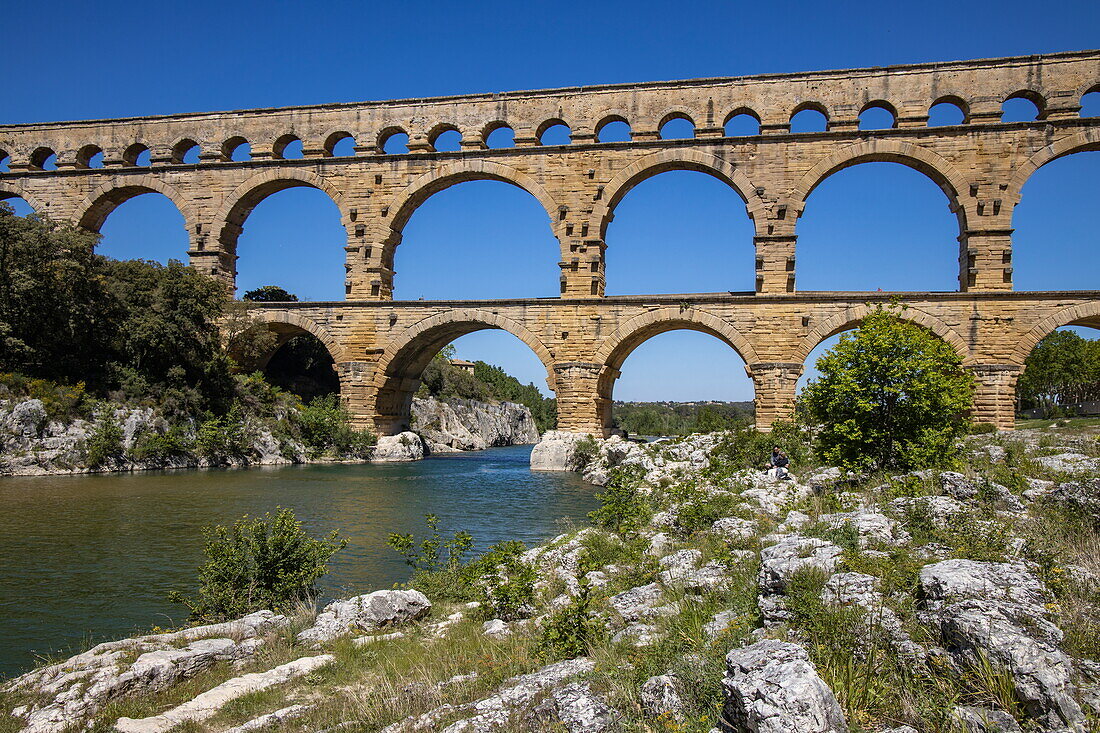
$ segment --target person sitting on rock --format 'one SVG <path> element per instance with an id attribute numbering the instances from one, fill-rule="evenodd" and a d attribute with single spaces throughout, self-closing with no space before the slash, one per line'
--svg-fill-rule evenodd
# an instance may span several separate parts
<path id="1" fill-rule="evenodd" d="M 767 466 L 769 474 L 774 470 L 774 478 L 784 480 L 789 479 L 789 473 L 787 468 L 789 465 L 789 459 L 779 447 L 775 446 L 769 459 Z"/>

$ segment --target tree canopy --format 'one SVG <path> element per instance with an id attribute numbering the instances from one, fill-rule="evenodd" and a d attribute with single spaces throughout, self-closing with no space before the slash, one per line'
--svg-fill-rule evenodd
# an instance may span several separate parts
<path id="1" fill-rule="evenodd" d="M 1100 340 L 1087 339 L 1072 331 L 1055 331 L 1040 341 L 1025 360 L 1025 369 L 1018 382 L 1017 389 L 1021 409 L 1040 408 L 1048 412 L 1064 406 L 1082 402 L 1100 400 Z"/>
<path id="2" fill-rule="evenodd" d="M 864 319 L 859 329 L 847 334 L 815 363 L 821 377 L 810 382 L 802 392 L 801 404 L 820 425 L 817 448 L 826 461 L 847 466 L 903 469 L 940 464 L 950 459 L 955 441 L 969 427 L 966 415 L 973 395 L 973 378 L 961 366 L 961 360 L 952 347 L 927 330 L 902 319 L 900 308 L 878 308 Z"/>

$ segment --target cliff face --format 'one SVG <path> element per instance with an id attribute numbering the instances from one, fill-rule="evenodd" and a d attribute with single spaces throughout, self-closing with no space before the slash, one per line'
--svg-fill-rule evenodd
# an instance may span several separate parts
<path id="1" fill-rule="evenodd" d="M 493 447 L 537 443 L 539 436 L 535 422 L 528 408 L 522 405 L 506 402 L 493 404 L 463 399 L 438 400 L 434 398 L 413 399 L 412 412 L 412 430 L 421 436 L 431 453 L 477 450 Z"/>

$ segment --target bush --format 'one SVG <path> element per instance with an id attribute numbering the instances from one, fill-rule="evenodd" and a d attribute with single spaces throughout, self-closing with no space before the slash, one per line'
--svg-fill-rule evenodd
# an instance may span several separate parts
<path id="1" fill-rule="evenodd" d="M 637 490 L 644 472 L 638 465 L 624 468 L 617 468 L 612 470 L 604 492 L 596 494 L 596 498 L 601 501 L 601 506 L 587 515 L 595 525 L 621 533 L 628 532 L 638 528 L 651 516 L 651 509 L 647 501 L 639 494 Z"/>
<path id="2" fill-rule="evenodd" d="M 966 416 L 974 388 L 973 377 L 962 369 L 961 360 L 952 347 L 927 330 L 901 319 L 901 309 L 879 307 L 865 318 L 854 334 L 844 334 L 837 345 L 820 358 L 815 366 L 822 376 L 808 384 L 802 394 L 802 403 L 814 419 L 822 424 L 817 447 L 824 461 L 851 468 L 907 469 L 948 464 L 953 458 L 955 441 L 965 433 L 969 424 Z"/>
<path id="3" fill-rule="evenodd" d="M 132 460 L 162 467 L 166 465 L 174 458 L 185 458 L 190 457 L 194 448 L 194 440 L 182 425 L 174 425 L 164 432 L 159 432 L 154 430 L 142 432 L 137 436 L 131 449 L 128 454 Z"/>
<path id="4" fill-rule="evenodd" d="M 105 465 L 108 461 L 120 459 L 123 454 L 123 439 L 124 435 L 121 427 L 112 415 L 104 414 L 97 421 L 90 436 L 85 443 L 86 461 L 88 468 L 97 468 Z"/>
<path id="5" fill-rule="evenodd" d="M 297 414 L 298 427 L 302 440 L 313 458 L 327 453 L 337 457 L 350 456 L 362 457 L 367 455 L 371 446 L 376 442 L 375 436 L 368 431 L 357 431 L 351 426 L 350 415 L 336 394 L 315 398 Z"/>
<path id="6" fill-rule="evenodd" d="M 586 654 L 590 645 L 604 634 L 603 628 L 590 612 L 590 592 L 588 584 L 582 580 L 578 593 L 566 607 L 552 614 L 543 626 L 537 645 L 539 655 L 547 661 L 573 658 Z"/>
<path id="7" fill-rule="evenodd" d="M 195 450 L 198 455 L 213 463 L 225 463 L 230 457 L 246 456 L 252 452 L 251 438 L 239 404 L 235 404 L 226 416 L 207 420 L 200 424 L 195 437 Z"/>
<path id="8" fill-rule="evenodd" d="M 289 508 L 279 508 L 275 515 L 252 518 L 246 515 L 229 527 L 219 525 L 204 529 L 206 562 L 199 568 L 200 587 L 195 598 L 188 598 L 179 592 L 170 593 L 170 600 L 185 604 L 190 610 L 192 621 L 217 622 L 239 617 L 258 610 L 269 609 L 278 612 L 291 610 L 294 604 L 311 600 L 316 592 L 316 581 L 328 572 L 327 563 L 334 553 L 346 546 L 347 540 L 339 539 L 336 530 L 320 540 L 309 536 Z"/>

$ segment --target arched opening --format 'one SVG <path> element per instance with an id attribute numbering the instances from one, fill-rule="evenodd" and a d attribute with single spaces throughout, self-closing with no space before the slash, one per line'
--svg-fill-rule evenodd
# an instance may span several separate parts
<path id="1" fill-rule="evenodd" d="M 222 147 L 222 154 L 223 160 L 227 161 L 242 162 L 251 160 L 251 146 L 249 142 L 242 137 L 237 136 L 227 139 Z"/>
<path id="2" fill-rule="evenodd" d="M 30 161 L 32 169 L 52 171 L 57 170 L 56 154 L 52 149 L 44 147 L 39 147 L 31 154 Z"/>
<path id="3" fill-rule="evenodd" d="M 1067 214 L 1067 212 L 1090 212 L 1100 198 L 1100 150 L 1080 152 L 1054 159 L 1034 172 L 1023 187 L 1020 199 L 1013 211 L 1013 232 L 1012 273 L 1015 288 L 1021 290 L 1094 290 L 1100 288 L 1100 241 L 1092 216 Z"/>
<path id="4" fill-rule="evenodd" d="M 690 139 L 695 137 L 695 126 L 693 122 L 686 114 L 680 113 L 674 113 L 669 115 L 664 119 L 659 127 L 659 135 L 661 139 Z"/>
<path id="5" fill-rule="evenodd" d="M 795 109 L 790 119 L 789 127 L 790 133 L 824 132 L 828 130 L 828 117 L 824 107 L 815 103 L 805 103 Z"/>
<path id="6" fill-rule="evenodd" d="M 10 172 L 10 163 L 11 159 L 10 155 L 6 151 L 0 150 L 0 173 L 6 173 Z"/>
<path id="7" fill-rule="evenodd" d="M 731 428 L 752 421 L 754 392 L 753 384 L 745 369 L 745 361 L 736 348 L 720 335 L 695 323 L 671 321 L 653 324 L 634 334 L 613 351 L 599 385 L 600 404 L 604 406 L 603 422 L 605 429 L 620 429 L 635 435 L 671 435 Z"/>
<path id="8" fill-rule="evenodd" d="M 409 136 L 402 128 L 388 128 L 379 134 L 378 143 L 378 147 L 379 151 L 385 154 L 404 154 L 409 152 L 408 148 Z"/>
<path id="9" fill-rule="evenodd" d="M 554 145 L 566 145 L 571 143 L 571 128 L 561 120 L 555 119 L 546 121 L 542 124 L 537 132 L 537 136 L 541 145 L 547 146 Z"/>
<path id="10" fill-rule="evenodd" d="M 1084 94 L 1081 99 L 1081 108 L 1079 116 L 1083 118 L 1100 117 L 1100 87 L 1099 87 Z"/>
<path id="11" fill-rule="evenodd" d="M 176 164 L 199 164 L 199 158 L 200 146 L 194 140 L 188 139 L 184 139 L 174 145 L 172 149 L 172 162 Z"/>
<path id="12" fill-rule="evenodd" d="M 884 101 L 873 101 L 864 106 L 859 115 L 859 130 L 875 130 L 892 129 L 897 126 L 897 114 L 892 105 Z"/>
<path id="13" fill-rule="evenodd" d="M 681 293 L 753 291 L 755 274 L 754 228 L 746 213 L 745 202 L 730 184 L 710 174 L 696 170 L 658 170 L 644 176 L 611 204 L 614 216 L 606 231 L 606 294 Z"/>
<path id="14" fill-rule="evenodd" d="M 417 206 L 402 230 L 401 242 L 394 255 L 395 297 L 404 300 L 429 299 L 551 297 L 559 294 L 560 246 L 548 224 L 547 212 L 534 196 L 515 185 L 498 180 L 468 180 L 435 192 Z"/>
<path id="15" fill-rule="evenodd" d="M 123 163 L 128 166 L 141 167 L 148 167 L 151 163 L 151 154 L 149 148 L 143 144 L 139 143 L 135 143 L 126 148 L 123 152 Z"/>
<path id="16" fill-rule="evenodd" d="M 438 152 L 457 152 L 461 150 L 461 133 L 457 128 L 451 125 L 440 125 L 435 128 L 429 136 L 429 142 L 433 149 Z"/>
<path id="17" fill-rule="evenodd" d="M 173 259 L 186 263 L 189 239 L 185 220 L 176 205 L 164 194 L 144 190 L 125 197 L 113 205 L 103 206 L 104 210 L 98 214 L 99 223 L 87 221 L 102 237 L 96 249 L 97 253 L 118 260 L 138 259 L 155 261 L 164 264 Z"/>
<path id="18" fill-rule="evenodd" d="M 1040 119 L 1045 108 L 1045 101 L 1039 94 L 1025 90 L 1009 96 L 1002 104 L 1002 122 L 1017 122 L 1032 121 Z"/>
<path id="19" fill-rule="evenodd" d="M 749 136 L 760 135 L 760 120 L 758 115 L 754 111 L 747 109 L 739 109 L 730 113 L 724 124 L 724 135 L 728 137 Z"/>
<path id="20" fill-rule="evenodd" d="M 0 202 L 10 206 L 16 216 L 26 216 L 35 213 L 33 208 L 22 198 L 0 190 Z"/>
<path id="21" fill-rule="evenodd" d="M 449 322 L 426 328 L 412 327 L 403 336 L 399 346 L 383 355 L 375 405 L 379 418 L 378 430 L 382 434 L 391 434 L 409 429 L 412 424 L 412 404 L 415 397 L 468 398 L 493 402 L 505 400 L 527 404 L 538 422 L 540 432 L 552 428 L 556 420 L 555 405 L 547 399 L 554 397 L 547 367 L 550 355 L 540 341 L 520 325 L 486 313 L 483 319 L 471 318 Z M 515 381 L 507 379 L 501 373 L 487 369 L 486 365 L 496 366 Z"/>
<path id="22" fill-rule="evenodd" d="M 237 292 L 241 293 L 267 285 L 278 285 L 295 294 L 302 300 L 341 300 L 345 293 L 345 266 L 347 237 L 340 211 L 328 194 L 301 181 L 284 179 L 254 190 L 239 203 L 230 220 L 240 223 L 241 231 L 231 250 L 237 254 Z"/>
<path id="23" fill-rule="evenodd" d="M 898 162 L 863 161 L 830 174 L 810 194 L 798 224 L 797 279 L 798 290 L 846 291 L 891 290 L 909 291 L 958 290 L 958 254 L 959 218 L 948 209 L 951 204 L 942 187 L 925 173 Z"/>
<path id="24" fill-rule="evenodd" d="M 86 169 L 102 168 L 104 155 L 102 150 L 96 145 L 85 145 L 76 153 L 76 162 L 78 167 Z"/>
<path id="25" fill-rule="evenodd" d="M 618 116 L 610 116 L 605 118 L 596 126 L 595 131 L 596 137 L 598 142 L 629 142 L 632 138 L 632 134 L 630 126 L 626 119 Z"/>
<path id="26" fill-rule="evenodd" d="M 500 122 L 494 122 L 487 126 L 483 132 L 483 140 L 486 146 L 491 149 L 501 149 L 514 147 L 514 131 L 507 124 Z"/>
<path id="27" fill-rule="evenodd" d="M 965 124 L 968 120 L 969 116 L 968 106 L 965 101 L 960 98 L 952 96 L 947 96 L 939 99 L 929 108 L 928 126 L 945 126 Z"/>
<path id="28" fill-rule="evenodd" d="M 273 153 L 276 158 L 283 159 L 300 159 L 304 157 L 303 146 L 302 142 L 298 137 L 289 134 L 282 136 L 276 140 L 273 146 Z"/>
<path id="29" fill-rule="evenodd" d="M 230 339 L 228 349 L 239 370 L 248 373 L 260 371 L 269 383 L 298 396 L 307 403 L 318 397 L 341 393 L 333 356 L 322 340 L 299 324 L 271 321 L 255 325 Z"/>
<path id="30" fill-rule="evenodd" d="M 356 144 L 354 136 L 350 133 L 345 131 L 339 131 L 333 133 L 326 138 L 323 147 L 324 153 L 326 157 L 351 157 L 356 154 L 355 147 Z"/>

